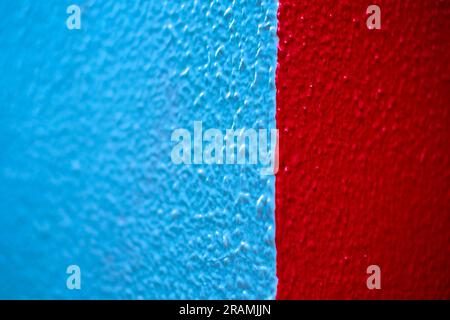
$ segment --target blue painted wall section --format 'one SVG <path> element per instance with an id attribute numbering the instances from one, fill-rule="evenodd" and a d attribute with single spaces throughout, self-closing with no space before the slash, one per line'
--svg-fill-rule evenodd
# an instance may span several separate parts
<path id="1" fill-rule="evenodd" d="M 217 298 L 274 299 L 276 287 L 274 231 L 274 176 L 260 176 L 258 165 L 174 165 L 171 161 L 171 132 L 178 127 L 192 130 L 194 120 L 203 121 L 203 128 L 275 128 L 276 6 L 275 0 L 223 1 L 55 1 L 23 1 L 0 1 L 0 229 L 0 298 L 158 298 Z M 82 30 L 66 29 L 66 7 L 74 3 L 81 7 Z M 81 290 L 67 290 L 65 269 L 73 263 L 81 267 Z"/>

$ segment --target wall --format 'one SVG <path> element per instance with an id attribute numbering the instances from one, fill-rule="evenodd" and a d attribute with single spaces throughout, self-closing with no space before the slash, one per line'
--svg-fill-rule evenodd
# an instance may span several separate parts
<path id="1" fill-rule="evenodd" d="M 279 0 L 279 44 L 277 78 L 277 125 L 280 131 L 280 170 L 276 178 L 276 227 L 278 289 L 277 297 L 281 299 L 359 299 L 450 298 L 449 232 L 450 228 L 449 193 L 449 105 L 450 2 L 446 1 L 376 1 L 381 9 L 381 30 L 369 30 L 366 26 L 366 9 L 372 2 L 349 0 L 307 1 Z M 367 290 L 368 265 L 378 265 L 381 269 L 381 290 Z"/>
<path id="2" fill-rule="evenodd" d="M 0 38 L 0 298 L 133 298 L 345 299 L 450 298 L 449 224 L 449 48 L 450 6 L 448 1 L 380 1 L 382 30 L 366 29 L 366 8 L 373 3 L 361 0 L 296 1 L 292 0 L 206 1 L 76 1 L 82 12 L 82 30 L 68 30 L 66 9 L 73 1 L 1 1 Z M 280 129 L 280 166 L 276 178 L 260 175 L 260 165 L 175 165 L 171 159 L 173 130 L 182 127 L 192 132 L 194 121 L 202 121 L 203 129 Z M 74 263 L 81 268 L 82 290 L 68 290 L 66 268 Z M 367 290 L 367 266 L 374 264 L 381 266 L 381 290 Z"/>
<path id="3" fill-rule="evenodd" d="M 0 146 L 0 298 L 192 298 L 274 298 L 276 285 L 274 230 L 274 176 L 260 176 L 257 166 L 207 165 L 174 165 L 170 158 L 172 147 L 171 134 L 177 127 L 192 130 L 194 120 L 203 121 L 204 128 L 275 128 L 276 5 L 275 1 L 100 1 L 76 1 L 82 12 L 82 30 L 68 30 L 66 9 L 73 1 L 47 1 L 2 1 L 0 27 L 0 101 L 1 107 Z M 81 268 L 81 291 L 66 289 L 66 267 L 73 263 Z"/>

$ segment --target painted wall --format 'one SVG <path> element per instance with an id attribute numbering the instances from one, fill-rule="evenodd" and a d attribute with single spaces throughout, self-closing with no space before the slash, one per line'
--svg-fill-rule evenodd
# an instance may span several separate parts
<path id="1" fill-rule="evenodd" d="M 281 299 L 359 299 L 450 298 L 450 201 L 449 192 L 450 172 L 449 149 L 450 71 L 449 67 L 450 37 L 450 1 L 375 1 L 381 7 L 381 30 L 369 30 L 366 26 L 366 9 L 372 2 L 360 0 L 326 0 L 309 1 L 279 0 L 279 42 L 277 80 L 277 125 L 280 131 L 280 169 L 276 178 L 276 227 L 278 289 L 277 297 Z M 381 290 L 367 290 L 368 265 L 378 265 L 381 269 Z"/>
<path id="2" fill-rule="evenodd" d="M 206 1 L 77 1 L 82 11 L 82 30 L 68 30 L 66 9 L 73 1 L 21 1 L 0 1 L 0 253 L 0 298 L 62 298 L 255 299 L 333 299 L 450 298 L 449 129 L 449 83 L 450 3 L 446 1 L 380 1 L 382 30 L 367 30 L 365 9 L 372 3 L 361 0 L 296 1 L 292 0 Z M 173 130 L 183 128 L 193 133 L 194 121 L 202 121 L 203 129 L 268 129 L 278 127 L 280 134 L 280 166 L 276 179 L 260 174 L 261 165 L 175 165 L 171 159 Z M 82 290 L 66 289 L 66 267 L 73 264 L 80 266 Z M 368 290 L 366 268 L 373 264 L 381 266 L 382 290 Z"/>
<path id="3" fill-rule="evenodd" d="M 270 0 L 232 1 L 59 1 L 23 1 L 0 1 L 0 89 L 0 298 L 191 298 L 274 298 L 276 285 L 274 230 L 274 176 L 261 176 L 257 166 L 173 165 L 170 156 L 173 145 L 171 134 L 176 127 L 192 130 L 194 120 L 203 121 L 203 128 L 275 128 L 275 74 L 277 42 L 277 2 Z M 81 291 L 66 289 L 66 267 L 76 263 L 81 269 Z M 74 2 L 81 7 L 82 30 L 68 30 L 66 8 Z"/>

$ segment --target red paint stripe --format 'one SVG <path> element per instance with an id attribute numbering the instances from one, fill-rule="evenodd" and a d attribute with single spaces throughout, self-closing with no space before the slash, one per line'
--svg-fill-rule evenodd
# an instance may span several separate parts
<path id="1" fill-rule="evenodd" d="M 449 53 L 450 49 L 450 1 L 376 1 L 381 8 L 382 30 L 367 30 L 365 10 L 372 2 L 357 0 L 318 0 L 314 1 L 280 0 L 279 15 L 279 45 L 277 77 L 277 125 L 280 131 L 280 167 L 276 182 L 276 229 L 278 290 L 277 299 L 335 299 L 450 298 L 450 191 L 449 131 L 450 89 Z M 374 263 L 381 267 L 382 290 L 368 290 L 366 286 L 366 267 Z"/>

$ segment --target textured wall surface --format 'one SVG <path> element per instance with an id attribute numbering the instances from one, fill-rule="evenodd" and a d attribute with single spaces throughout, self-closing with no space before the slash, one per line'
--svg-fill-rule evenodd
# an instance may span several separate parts
<path id="1" fill-rule="evenodd" d="M 308 298 L 359 298 L 450 298 L 450 206 L 449 187 L 450 177 L 449 146 L 450 74 L 449 66 L 450 38 L 450 2 L 434 0 L 420 1 L 375 1 L 381 7 L 381 30 L 368 30 L 366 26 L 366 9 L 372 2 L 357 0 L 321 0 L 313 1 L 279 0 L 279 44 L 277 78 L 277 125 L 280 132 L 280 169 L 276 181 L 276 228 L 278 288 L 277 297 L 281 299 Z M 371 263 L 381 267 L 381 290 L 368 290 L 366 286 L 366 269 Z"/>
<path id="2" fill-rule="evenodd" d="M 194 120 L 203 121 L 204 128 L 275 128 L 275 73 L 277 46 L 276 23 L 277 3 L 273 0 L 225 1 L 0 1 L 0 146 L 0 298 L 274 298 L 276 289 L 274 227 L 274 176 L 260 176 L 257 166 L 241 166 L 173 165 L 170 158 L 172 129 L 180 128 L 192 129 Z M 66 290 L 66 267 L 71 264 L 80 265 L 83 288 L 79 292 Z M 82 9 L 82 30 L 66 29 L 66 7 L 74 2 Z"/>
<path id="3" fill-rule="evenodd" d="M 129 1 L 123 0 L 37 1 L 0 1 L 0 222 L 0 298 L 262 298 L 274 298 L 278 275 L 277 298 L 344 298 L 450 298 L 450 164 L 449 159 L 450 53 L 450 2 L 436 0 L 416 1 L 376 1 L 381 8 L 382 30 L 367 30 L 365 9 L 372 3 L 360 0 L 281 0 L 278 13 L 277 126 L 280 131 L 280 168 L 276 181 L 276 229 L 274 223 L 274 177 L 260 175 L 259 165 L 174 165 L 171 161 L 173 129 L 184 128 L 192 132 L 194 121 L 203 121 L 203 129 L 275 128 L 275 70 L 277 55 L 277 0 L 221 1 Z M 69 291 L 66 287 L 66 266 L 74 264 L 81 267 L 82 290 Z M 74 3 L 82 8 L 82 30 L 66 29 L 67 6 Z M 381 266 L 382 290 L 366 289 L 366 267 L 373 264 Z M 275 259 L 275 228 L 278 254 Z"/>

